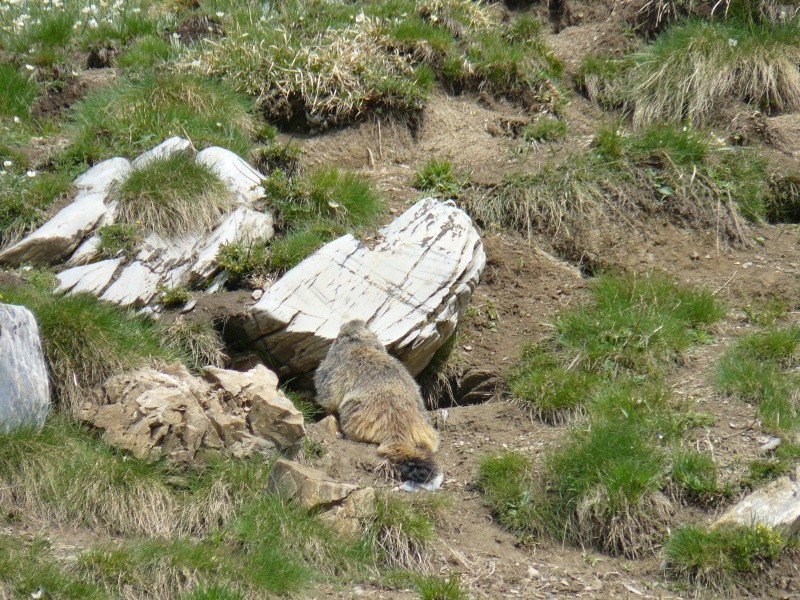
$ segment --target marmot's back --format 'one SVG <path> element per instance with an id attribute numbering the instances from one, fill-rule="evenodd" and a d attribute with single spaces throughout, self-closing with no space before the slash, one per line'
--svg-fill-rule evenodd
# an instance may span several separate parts
<path id="1" fill-rule="evenodd" d="M 363 321 L 350 321 L 344 325 L 315 374 L 318 403 L 330 412 L 338 412 L 342 430 L 350 440 L 380 444 L 377 452 L 397 464 L 404 478 L 423 484 L 438 474 L 438 470 L 433 462 L 433 453 L 438 447 L 438 436 L 429 423 L 418 386 L 403 364 L 387 353 L 384 347 Z"/>

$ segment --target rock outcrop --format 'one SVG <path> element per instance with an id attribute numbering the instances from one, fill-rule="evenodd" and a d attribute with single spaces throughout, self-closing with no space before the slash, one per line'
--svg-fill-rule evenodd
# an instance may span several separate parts
<path id="1" fill-rule="evenodd" d="M 306 374 L 316 368 L 344 322 L 353 318 L 363 318 L 389 351 L 405 363 L 412 374 L 416 375 L 425 367 L 436 350 L 453 334 L 459 318 L 464 312 L 485 265 L 485 255 L 481 240 L 469 216 L 451 203 L 428 198 L 417 203 L 393 222 L 379 231 L 377 242 L 372 247 L 348 234 L 326 245 L 286 274 L 268 289 L 252 309 L 242 328 L 251 345 L 267 354 L 292 374 Z"/>
<path id="2" fill-rule="evenodd" d="M 42 427 L 50 405 L 50 393 L 47 367 L 35 318 L 29 310 L 21 306 L 0 304 L 0 432 L 6 432 L 20 426 Z"/>
<path id="3" fill-rule="evenodd" d="M 140 459 L 155 460 L 165 457 L 180 462 L 192 461 L 201 447 L 222 450 L 238 457 L 247 456 L 256 452 L 265 453 L 277 449 L 291 455 L 297 452 L 305 433 L 302 415 L 277 387 L 277 377 L 262 365 L 245 373 L 209 368 L 211 384 L 195 376 L 179 363 L 161 371 L 150 368 L 111 377 L 99 391 L 95 399 L 84 404 L 81 411 L 81 419 L 104 431 L 104 437 L 111 445 L 128 450 Z"/>
<path id="4" fill-rule="evenodd" d="M 713 525 L 715 527 L 723 525 L 748 525 L 761 524 L 786 530 L 793 534 L 800 532 L 800 466 L 792 477 L 784 476 L 753 492 L 725 512 Z"/>
<path id="5" fill-rule="evenodd" d="M 167 238 L 154 233 L 148 233 L 131 258 L 120 256 L 99 260 L 97 228 L 114 223 L 116 207 L 110 193 L 113 185 L 124 180 L 132 170 L 177 152 L 193 152 L 190 141 L 173 136 L 130 162 L 123 158 L 112 158 L 96 165 L 75 180 L 77 194 L 74 200 L 39 228 L 19 242 L 0 252 L 0 264 L 15 266 L 26 263 L 35 265 L 65 263 L 68 268 L 58 273 L 59 291 L 70 293 L 87 292 L 121 306 L 142 306 L 158 303 L 159 288 L 172 288 L 187 285 L 200 287 L 217 273 L 216 256 L 221 246 L 241 239 L 270 239 L 274 233 L 272 214 L 253 210 L 254 202 L 263 195 L 262 175 L 234 153 L 219 147 L 208 148 L 196 154 L 195 160 L 209 167 L 227 187 L 235 199 L 235 209 L 222 217 L 213 232 L 199 230 Z"/>

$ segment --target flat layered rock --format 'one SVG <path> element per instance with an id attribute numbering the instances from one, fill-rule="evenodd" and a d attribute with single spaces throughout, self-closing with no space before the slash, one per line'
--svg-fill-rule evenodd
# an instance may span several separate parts
<path id="1" fill-rule="evenodd" d="M 63 263 L 66 268 L 58 274 L 59 290 L 67 294 L 90 293 L 106 301 L 125 306 L 158 308 L 159 290 L 187 286 L 202 287 L 220 271 L 216 259 L 222 245 L 240 241 L 269 240 L 274 234 L 273 216 L 253 209 L 254 202 L 263 196 L 263 175 L 234 153 L 223 148 L 211 147 L 196 154 L 190 141 L 176 136 L 166 140 L 135 158 L 132 163 L 123 158 L 110 159 L 93 167 L 74 181 L 78 193 L 74 200 L 41 227 L 19 242 L 0 253 L 0 263 L 16 266 L 24 263 L 39 264 Z M 116 255 L 100 261 L 98 228 L 114 223 L 117 206 L 110 193 L 113 185 L 125 179 L 133 168 L 138 168 L 180 152 L 190 153 L 198 162 L 207 166 L 217 175 L 236 199 L 237 206 L 226 215 L 222 215 L 213 230 L 199 230 L 167 237 L 150 232 L 139 243 L 133 256 Z"/>
<path id="2" fill-rule="evenodd" d="M 416 375 L 425 367 L 436 350 L 452 335 L 484 268 L 486 257 L 479 235 L 469 217 L 453 203 L 429 198 L 420 201 L 389 225 L 380 230 L 378 243 L 372 248 L 348 234 L 328 244 L 287 273 L 267 290 L 251 311 L 243 327 L 249 342 L 295 374 L 310 373 L 320 363 L 343 323 L 354 318 L 363 319 L 392 353 L 405 363 L 412 374 Z"/>
<path id="3" fill-rule="evenodd" d="M 784 529 L 793 534 L 800 532 L 800 466 L 792 477 L 784 476 L 753 492 L 728 510 L 712 525 L 716 527 L 724 525 L 749 525 L 762 524 L 772 527 Z"/>
<path id="4" fill-rule="evenodd" d="M 39 428 L 43 425 L 50 406 L 50 395 L 48 373 L 39 335 L 38 326 L 32 313 L 22 306 L 0 304 L 0 432 L 6 432 L 20 426 L 29 426 Z"/>
<path id="5" fill-rule="evenodd" d="M 15 244 L 0 252 L 0 264 L 15 266 L 27 263 L 36 265 L 55 264 L 67 258 L 79 245 L 82 241 L 104 218 L 110 209 L 105 200 L 109 190 L 114 182 L 124 180 L 131 168 L 130 162 L 123 158 L 112 158 L 96 165 L 80 176 L 74 182 L 78 191 L 75 199 L 40 227 Z"/>

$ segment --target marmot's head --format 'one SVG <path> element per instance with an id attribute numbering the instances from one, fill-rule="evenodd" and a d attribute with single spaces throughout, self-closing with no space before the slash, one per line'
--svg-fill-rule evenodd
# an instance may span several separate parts
<path id="1" fill-rule="evenodd" d="M 363 342 L 367 341 L 373 343 L 378 341 L 374 333 L 370 331 L 365 322 L 360 319 L 355 319 L 344 323 L 341 327 L 337 339 L 340 342 Z"/>

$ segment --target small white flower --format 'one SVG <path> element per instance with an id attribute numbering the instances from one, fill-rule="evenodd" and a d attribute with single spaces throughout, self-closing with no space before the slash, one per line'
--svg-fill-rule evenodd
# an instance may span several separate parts
<path id="1" fill-rule="evenodd" d="M 729 38 L 728 41 L 729 48 L 730 47 L 736 47 L 738 43 L 738 40 L 733 38 Z"/>
<path id="2" fill-rule="evenodd" d="M 26 172 L 26 176 L 30 178 L 32 178 L 36 176 L 37 175 L 37 171 L 35 170 L 27 170 Z"/>
<path id="3" fill-rule="evenodd" d="M 221 11 L 218 11 L 214 14 L 219 18 L 220 18 L 224 17 L 225 13 Z"/>
<path id="4" fill-rule="evenodd" d="M 92 10 L 88 7 L 86 6 L 82 8 L 81 11 L 82 14 L 87 14 Z"/>
<path id="5" fill-rule="evenodd" d="M 19 122 L 20 124 L 21 120 L 18 116 L 14 116 L 13 118 L 13 122 L 18 124 Z"/>
<path id="6" fill-rule="evenodd" d="M 29 64 L 25 64 L 25 69 L 29 71 L 33 71 L 35 68 L 34 66 Z"/>
<path id="7" fill-rule="evenodd" d="M 222 127 L 222 123 L 220 122 L 216 122 L 216 126 L 218 127 Z"/>
<path id="8" fill-rule="evenodd" d="M 87 24 L 90 28 L 94 29 L 98 27 L 98 23 L 95 18 L 90 18 Z"/>
<path id="9" fill-rule="evenodd" d="M 82 21 L 79 20 L 75 22 L 73 26 L 73 29 L 79 29 L 82 25 Z"/>
<path id="10" fill-rule="evenodd" d="M 131 12 L 135 14 L 141 12 L 141 8 L 137 7 L 133 7 L 135 8 L 131 9 Z"/>
<path id="11" fill-rule="evenodd" d="M 3 163 L 3 166 L 6 167 L 10 167 L 13 165 L 13 161 L 9 160 L 5 160 Z"/>

